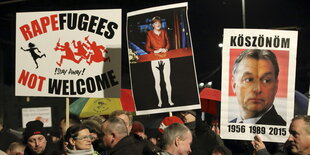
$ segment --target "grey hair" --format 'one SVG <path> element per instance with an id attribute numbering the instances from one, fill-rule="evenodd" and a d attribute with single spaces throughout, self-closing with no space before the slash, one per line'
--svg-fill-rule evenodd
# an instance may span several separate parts
<path id="1" fill-rule="evenodd" d="M 115 117 L 119 116 L 123 114 L 128 116 L 129 120 L 129 124 L 131 127 L 133 120 L 133 116 L 131 112 L 120 110 L 117 110 L 113 111 L 110 115 L 110 117 Z"/>
<path id="2" fill-rule="evenodd" d="M 172 144 L 177 137 L 180 137 L 181 140 L 184 140 L 185 138 L 185 134 L 191 131 L 183 124 L 178 123 L 174 123 L 165 128 L 162 138 L 163 149 L 167 149 L 168 146 Z"/>
<path id="3" fill-rule="evenodd" d="M 110 117 L 103 123 L 108 123 L 107 127 L 104 129 L 105 133 L 115 133 L 122 136 L 123 137 L 127 136 L 128 134 L 128 132 L 125 122 L 121 119 L 117 117 Z"/>
<path id="4" fill-rule="evenodd" d="M 296 120 L 303 120 L 305 123 L 305 127 L 304 127 L 306 132 L 309 134 L 310 134 L 310 116 L 308 115 L 299 115 L 295 116 L 292 120 L 292 122 Z"/>

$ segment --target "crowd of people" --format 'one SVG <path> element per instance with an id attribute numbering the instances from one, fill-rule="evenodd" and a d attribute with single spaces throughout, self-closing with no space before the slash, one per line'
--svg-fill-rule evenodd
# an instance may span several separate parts
<path id="1" fill-rule="evenodd" d="M 293 118 L 289 128 L 290 135 L 287 141 L 281 145 L 273 145 L 278 148 L 276 152 L 267 147 L 269 144 L 262 141 L 259 135 L 254 136 L 253 141 L 235 141 L 235 143 L 239 143 L 239 147 L 245 146 L 251 148 L 244 152 L 236 151 L 237 147 L 230 147 L 232 141 L 226 141 L 221 139 L 217 131 L 215 132 L 210 125 L 198 118 L 195 111 L 185 111 L 174 113 L 174 116 L 165 117 L 158 126 L 157 134 L 148 135 L 143 123 L 136 120 L 132 113 L 120 110 L 112 112 L 109 116 L 94 116 L 83 120 L 75 115 L 70 115 L 69 126 L 66 130 L 66 120 L 64 117 L 60 122 L 59 131 L 59 135 L 52 134 L 45 129 L 42 122 L 38 120 L 28 122 L 21 138 L 18 137 L 4 128 L 3 123 L 0 122 L 0 155 L 101 155 L 194 155 L 219 155 L 242 154 L 255 154 L 260 155 L 267 154 L 297 154 L 303 155 L 310 154 L 310 116 L 304 115 Z"/>

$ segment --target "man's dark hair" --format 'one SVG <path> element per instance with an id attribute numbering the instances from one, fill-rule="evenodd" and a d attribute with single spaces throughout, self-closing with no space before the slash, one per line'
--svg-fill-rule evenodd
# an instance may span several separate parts
<path id="1" fill-rule="evenodd" d="M 279 69 L 279 68 L 276 56 L 272 51 L 268 50 L 253 49 L 249 49 L 244 51 L 236 58 L 233 68 L 232 73 L 234 74 L 236 73 L 239 65 L 242 60 L 246 58 L 252 58 L 258 60 L 262 60 L 260 59 L 266 60 L 270 60 L 273 65 L 275 73 L 275 78 L 278 79 Z"/>
<path id="2" fill-rule="evenodd" d="M 310 116 L 308 115 L 299 115 L 295 116 L 292 120 L 292 122 L 296 120 L 300 120 L 300 119 L 304 121 L 306 126 L 305 125 L 305 130 L 309 135 L 310 133 Z"/>

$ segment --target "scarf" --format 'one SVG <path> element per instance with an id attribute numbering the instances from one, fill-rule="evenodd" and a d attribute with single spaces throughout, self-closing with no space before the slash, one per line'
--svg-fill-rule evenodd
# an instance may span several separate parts
<path id="1" fill-rule="evenodd" d="M 91 149 L 87 150 L 74 150 L 66 149 L 66 155 L 96 155 L 97 154 L 93 149 L 92 147 Z"/>

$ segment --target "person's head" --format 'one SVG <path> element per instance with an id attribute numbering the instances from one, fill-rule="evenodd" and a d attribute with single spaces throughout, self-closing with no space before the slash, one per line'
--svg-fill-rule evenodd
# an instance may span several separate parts
<path id="1" fill-rule="evenodd" d="M 68 142 L 68 146 L 67 147 L 72 150 L 88 150 L 92 148 L 92 143 L 91 143 L 93 138 L 90 134 L 90 133 L 87 127 L 79 124 L 78 125 L 74 125 L 68 128 L 66 133 L 64 137 L 65 141 Z"/>
<path id="2" fill-rule="evenodd" d="M 241 114 L 244 119 L 260 116 L 260 115 L 268 110 L 273 104 L 274 99 L 276 95 L 278 87 L 278 80 L 279 68 L 275 54 L 268 50 L 250 49 L 242 52 L 237 58 L 234 63 L 232 74 L 232 88 L 237 98 L 239 104 L 241 108 Z"/>
<path id="3" fill-rule="evenodd" d="M 46 132 L 41 121 L 37 120 L 33 121 L 31 121 L 26 124 L 26 128 L 23 133 L 23 140 L 24 142 L 31 151 L 35 154 L 40 154 L 44 152 L 47 145 Z"/>
<path id="4" fill-rule="evenodd" d="M 132 128 L 133 116 L 130 112 L 126 111 L 118 110 L 114 111 L 110 114 L 110 117 L 116 117 L 121 118 L 125 123 L 128 131 L 128 135 L 129 134 Z"/>
<path id="5" fill-rule="evenodd" d="M 161 29 L 161 18 L 159 16 L 155 16 L 154 18 L 153 16 L 151 23 L 152 23 L 152 27 L 157 30 Z"/>
<path id="6" fill-rule="evenodd" d="M 125 123 L 121 118 L 115 117 L 110 117 L 102 124 L 101 129 L 103 135 L 102 139 L 105 147 L 109 148 L 113 148 L 121 139 L 127 136 L 128 136 L 128 131 Z"/>
<path id="7" fill-rule="evenodd" d="M 74 125 L 81 124 L 81 120 L 80 119 L 77 115 L 73 114 L 69 114 L 69 127 Z M 60 128 L 61 136 L 62 138 L 65 134 L 67 129 L 66 128 L 66 119 L 65 117 L 61 119 L 60 124 Z"/>
<path id="8" fill-rule="evenodd" d="M 305 115 L 301 115 L 293 118 L 289 129 L 290 134 L 288 138 L 289 146 L 289 148 L 291 152 L 299 155 L 310 154 L 310 116 Z"/>
<path id="9" fill-rule="evenodd" d="M 99 135 L 101 135 L 101 123 L 100 125 L 97 121 L 93 120 L 88 120 L 88 119 L 82 122 L 83 126 L 84 126 L 89 129 L 90 135 L 94 137 L 93 138 L 92 142 L 99 139 Z"/>
<path id="10" fill-rule="evenodd" d="M 145 129 L 143 124 L 139 121 L 134 121 L 132 124 L 132 128 L 130 133 L 138 135 L 143 138 L 147 138 L 145 133 Z"/>
<path id="11" fill-rule="evenodd" d="M 35 46 L 36 45 L 30 42 L 28 43 L 28 47 L 30 47 L 30 48 Z"/>
<path id="12" fill-rule="evenodd" d="M 175 155 L 188 155 L 191 151 L 190 144 L 191 146 L 192 140 L 192 136 L 191 132 L 185 125 L 178 123 L 174 123 L 170 125 L 164 130 L 164 132 L 162 138 L 163 149 L 168 152 Z"/>
<path id="13" fill-rule="evenodd" d="M 23 143 L 17 142 L 12 142 L 9 146 L 9 147 L 6 153 L 8 154 L 6 155 L 23 155 L 24 153 L 25 145 L 21 144 Z"/>

